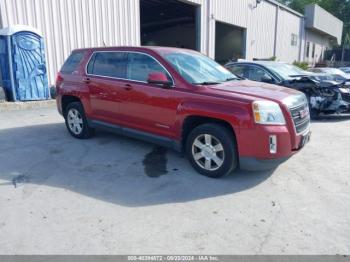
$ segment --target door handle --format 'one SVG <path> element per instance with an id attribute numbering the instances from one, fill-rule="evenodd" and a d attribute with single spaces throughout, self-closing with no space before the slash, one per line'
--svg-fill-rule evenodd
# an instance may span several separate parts
<path id="1" fill-rule="evenodd" d="M 91 79 L 89 78 L 84 78 L 83 81 L 84 83 L 89 84 L 91 81 Z"/>
<path id="2" fill-rule="evenodd" d="M 124 89 L 128 91 L 132 90 L 132 86 L 130 84 L 126 84 L 124 87 Z"/>

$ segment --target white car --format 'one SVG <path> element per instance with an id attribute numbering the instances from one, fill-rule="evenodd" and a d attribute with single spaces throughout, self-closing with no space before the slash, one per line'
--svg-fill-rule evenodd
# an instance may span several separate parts
<path id="1" fill-rule="evenodd" d="M 340 67 L 339 69 L 345 73 L 348 74 L 350 74 L 350 67 Z"/>
<path id="2" fill-rule="evenodd" d="M 334 76 L 335 77 L 337 81 L 345 81 L 350 80 L 350 73 L 346 73 L 343 71 L 337 68 L 330 68 L 326 67 L 322 68 L 321 67 L 319 68 L 312 68 L 308 70 L 315 73 L 322 73 Z"/>

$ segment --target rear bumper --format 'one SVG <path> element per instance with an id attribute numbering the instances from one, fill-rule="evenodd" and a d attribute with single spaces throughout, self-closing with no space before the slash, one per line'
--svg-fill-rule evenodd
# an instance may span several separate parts
<path id="1" fill-rule="evenodd" d="M 57 111 L 58 109 L 59 114 L 63 116 L 62 107 L 61 100 L 62 102 L 61 97 L 61 95 L 57 94 L 56 99 Z"/>

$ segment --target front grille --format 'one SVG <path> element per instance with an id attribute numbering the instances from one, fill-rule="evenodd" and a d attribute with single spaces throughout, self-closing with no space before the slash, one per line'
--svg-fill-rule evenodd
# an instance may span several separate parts
<path id="1" fill-rule="evenodd" d="M 341 96 L 342 94 L 342 98 L 345 102 L 350 103 L 350 94 L 348 93 L 349 94 L 342 93 Z"/>
<path id="2" fill-rule="evenodd" d="M 309 128 L 310 124 L 310 119 L 309 108 L 307 103 L 305 103 L 298 106 L 293 107 L 289 109 L 293 119 L 294 124 L 296 131 L 298 134 L 302 133 Z"/>

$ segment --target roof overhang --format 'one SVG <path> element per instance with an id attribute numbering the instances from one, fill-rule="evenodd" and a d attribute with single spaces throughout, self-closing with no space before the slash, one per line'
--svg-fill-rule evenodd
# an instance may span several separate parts
<path id="1" fill-rule="evenodd" d="M 336 39 L 337 43 L 341 44 L 343 29 L 343 22 L 316 4 L 312 4 L 305 7 L 305 19 L 306 17 L 305 23 L 306 29 L 314 31 L 318 33 L 321 33 L 331 38 Z"/>

